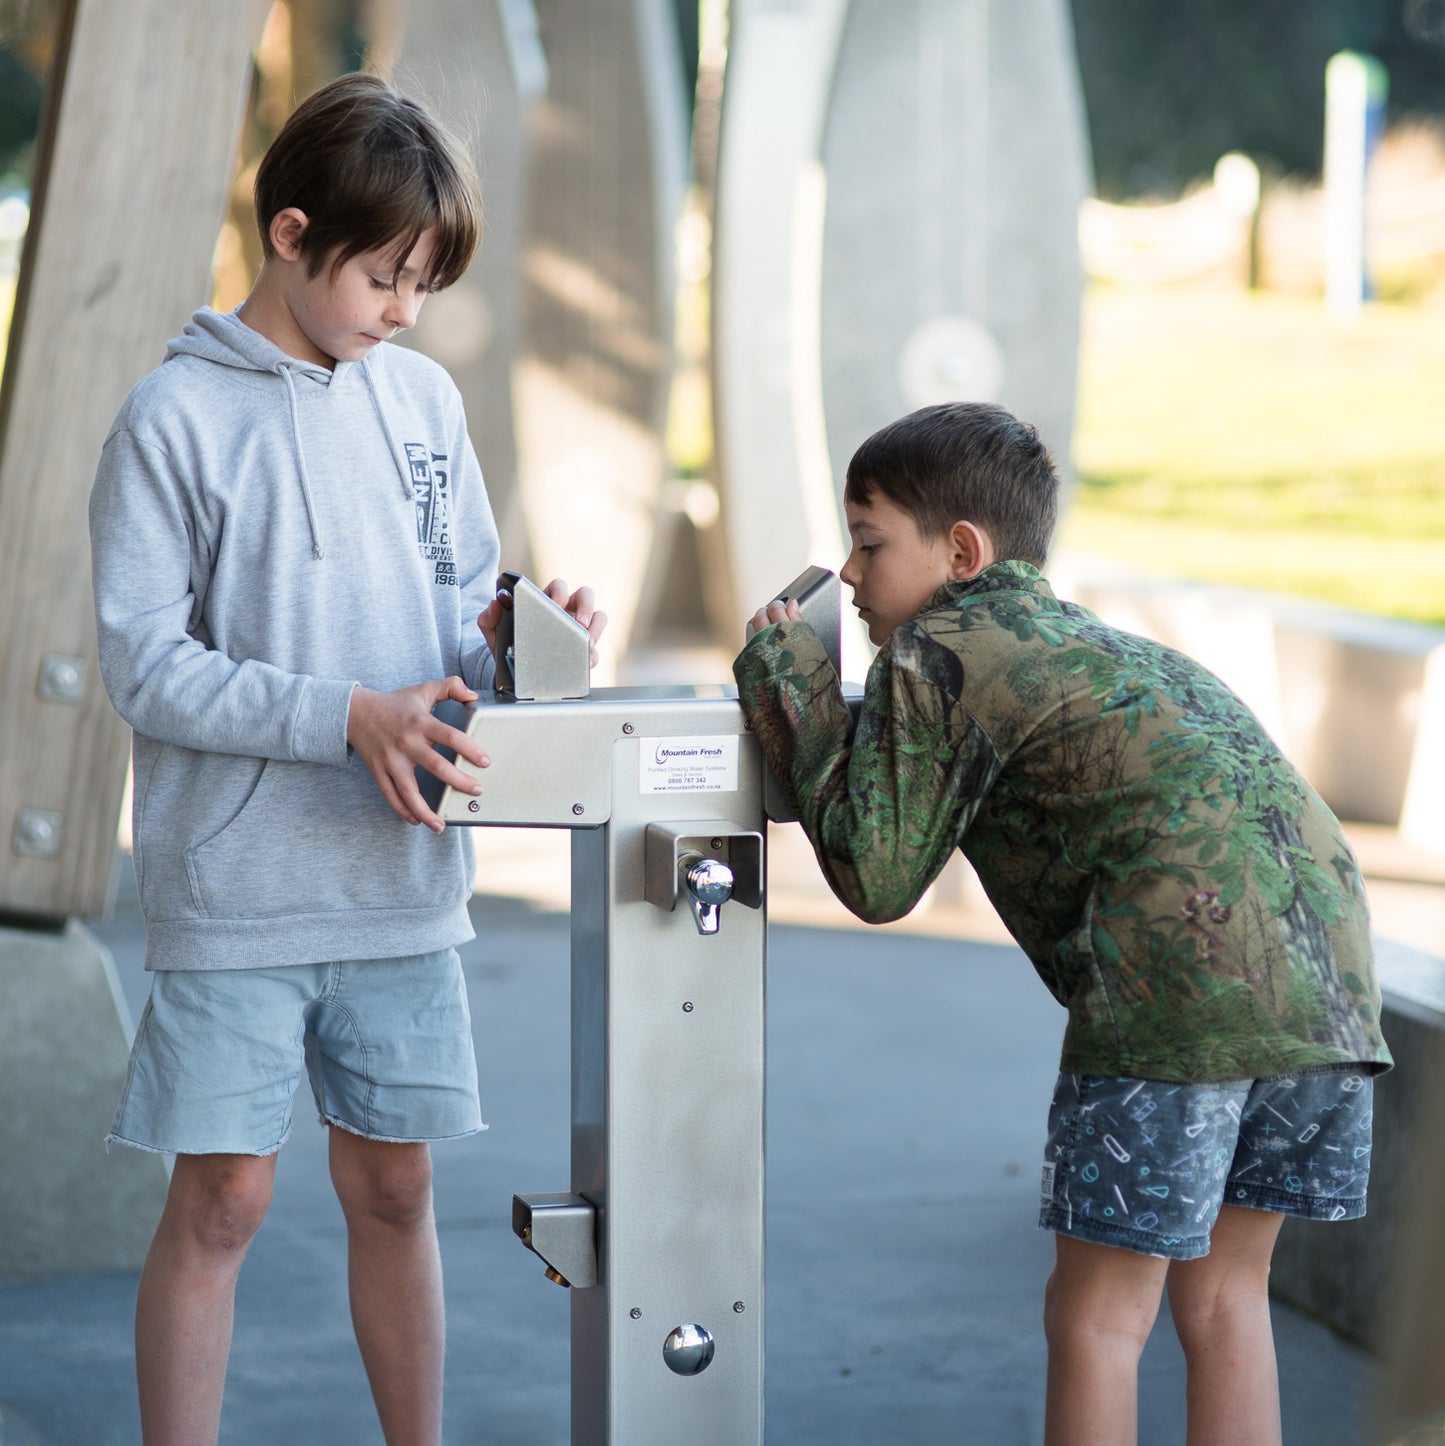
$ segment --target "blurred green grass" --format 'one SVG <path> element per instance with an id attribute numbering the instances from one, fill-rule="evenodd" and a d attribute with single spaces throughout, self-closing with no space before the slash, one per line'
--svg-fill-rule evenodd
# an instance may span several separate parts
<path id="1" fill-rule="evenodd" d="M 1445 306 L 1370 305 L 1349 324 L 1334 320 L 1317 300 L 1221 289 L 1114 287 L 1094 284 L 1085 299 L 1074 459 L 1078 476 L 1062 521 L 1057 550 L 1116 560 L 1129 571 L 1284 593 L 1383 615 L 1445 625 Z M 12 288 L 0 277 L 0 339 L 8 318 Z"/>
<path id="2" fill-rule="evenodd" d="M 1368 305 L 1353 322 L 1336 321 L 1318 301 L 1231 290 L 1095 287 L 1086 294 L 1074 456 L 1079 478 L 1060 528 L 1059 549 L 1118 560 L 1134 571 L 1293 594 L 1379 614 L 1445 625 L 1445 309 Z"/>

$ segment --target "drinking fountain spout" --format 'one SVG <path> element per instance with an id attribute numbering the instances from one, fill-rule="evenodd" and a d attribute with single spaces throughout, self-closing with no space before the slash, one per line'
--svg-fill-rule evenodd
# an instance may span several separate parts
<path id="1" fill-rule="evenodd" d="M 735 882 L 732 869 L 721 861 L 690 852 L 679 859 L 679 872 L 699 934 L 710 935 L 719 932 L 721 907 L 732 897 Z"/>

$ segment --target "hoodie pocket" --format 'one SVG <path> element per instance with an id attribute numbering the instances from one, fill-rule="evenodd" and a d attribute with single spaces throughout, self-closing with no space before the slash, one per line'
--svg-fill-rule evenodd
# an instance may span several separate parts
<path id="1" fill-rule="evenodd" d="M 384 802 L 365 768 L 355 761 L 346 768 L 269 760 L 245 803 L 231 821 L 210 839 L 186 850 L 185 863 L 196 911 L 210 919 L 262 919 L 289 915 L 445 907 L 465 899 L 470 889 L 461 837 L 452 829 L 439 836 L 403 823 Z"/>

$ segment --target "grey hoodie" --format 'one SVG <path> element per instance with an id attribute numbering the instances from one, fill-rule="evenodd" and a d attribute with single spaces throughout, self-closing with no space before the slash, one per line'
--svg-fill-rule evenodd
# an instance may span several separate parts
<path id="1" fill-rule="evenodd" d="M 490 686 L 493 668 L 475 617 L 493 594 L 499 558 L 496 529 L 456 388 L 439 366 L 417 353 L 389 345 L 332 371 L 293 359 L 234 315 L 203 308 L 169 346 L 165 362 L 130 391 L 105 443 L 89 508 L 102 676 L 115 707 L 134 730 L 134 858 L 148 934 L 147 968 L 217 969 L 403 955 L 452 946 L 473 936 L 466 911 L 474 863 L 467 829 L 434 834 L 398 819 L 345 739 L 353 686 L 389 690 L 458 673 L 474 686 Z"/>

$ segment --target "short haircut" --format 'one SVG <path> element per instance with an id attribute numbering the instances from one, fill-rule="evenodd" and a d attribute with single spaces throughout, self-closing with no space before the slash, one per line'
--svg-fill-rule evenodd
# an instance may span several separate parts
<path id="1" fill-rule="evenodd" d="M 1016 559 L 1044 568 L 1057 516 L 1060 480 L 1036 429 L 1000 407 L 986 403 L 958 402 L 924 407 L 876 431 L 855 451 L 847 470 L 844 498 L 855 505 L 866 506 L 876 490 L 913 519 L 922 537 L 942 536 L 959 519 L 974 523 L 990 536 L 999 560 Z"/>
<path id="2" fill-rule="evenodd" d="M 480 237 L 480 194 L 475 172 L 464 151 L 418 103 L 405 98 L 376 75 L 357 73 L 343 76 L 318 89 L 296 108 L 262 158 L 255 181 L 255 208 L 265 256 L 274 256 L 269 224 L 280 211 L 295 206 L 309 218 L 300 246 L 310 278 L 329 262 L 333 274 L 349 259 L 364 252 L 381 251 L 395 255 L 394 278 L 424 231 L 435 226 L 436 241 L 428 287 L 436 291 L 455 282 L 469 266 Z"/>

